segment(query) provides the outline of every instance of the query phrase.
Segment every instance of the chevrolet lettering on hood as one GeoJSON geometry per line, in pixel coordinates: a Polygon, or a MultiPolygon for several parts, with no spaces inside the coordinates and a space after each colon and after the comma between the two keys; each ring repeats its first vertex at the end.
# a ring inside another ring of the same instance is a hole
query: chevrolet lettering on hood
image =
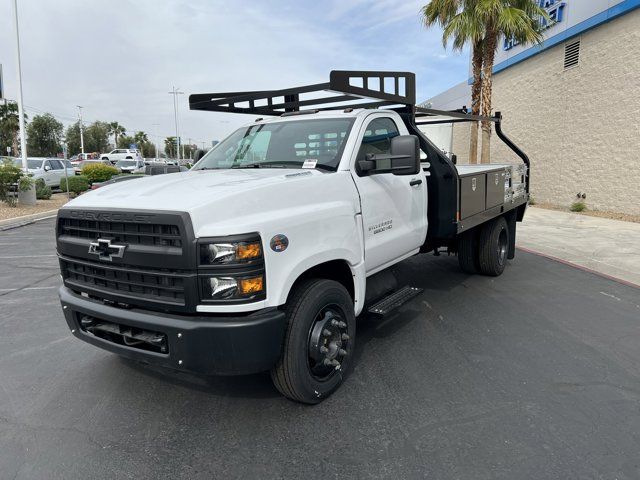
{"type": "Polygon", "coordinates": [[[150,214],[145,214],[118,212],[103,212],[81,211],[70,211],[70,217],[77,219],[100,221],[125,222],[150,223],[156,215],[150,214]]]}

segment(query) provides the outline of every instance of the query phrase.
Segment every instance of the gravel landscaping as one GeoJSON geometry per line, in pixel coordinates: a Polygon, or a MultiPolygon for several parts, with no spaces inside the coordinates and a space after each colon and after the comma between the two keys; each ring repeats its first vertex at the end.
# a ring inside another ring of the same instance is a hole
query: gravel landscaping
{"type": "Polygon", "coordinates": [[[58,209],[68,201],[66,193],[58,193],[52,195],[51,199],[47,200],[38,200],[36,205],[31,206],[17,205],[16,207],[12,207],[0,201],[0,220],[4,220],[50,211],[54,211],[58,209]]]}

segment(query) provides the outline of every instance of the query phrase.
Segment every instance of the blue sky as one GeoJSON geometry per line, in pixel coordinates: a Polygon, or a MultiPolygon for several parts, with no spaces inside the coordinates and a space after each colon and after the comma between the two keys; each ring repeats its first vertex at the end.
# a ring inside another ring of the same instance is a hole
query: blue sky
{"type": "MultiPolygon", "coordinates": [[[[180,97],[181,136],[202,142],[222,137],[252,117],[188,111],[188,93],[279,88],[326,81],[330,69],[379,70],[403,70],[416,72],[419,100],[426,99],[464,80],[468,70],[468,53],[443,50],[439,29],[425,30],[420,24],[418,11],[426,1],[372,0],[312,0],[238,1],[199,0],[188,1],[126,0],[83,1],[79,0],[18,0],[21,24],[24,100],[29,116],[48,110],[68,124],[77,114],[76,105],[83,105],[86,120],[117,120],[130,130],[143,130],[152,136],[157,122],[160,136],[172,135],[174,131],[172,99],[167,93],[175,84],[186,94],[180,97]]],[[[12,99],[16,96],[14,42],[9,0],[0,0],[0,62],[4,66],[5,96],[12,99]]]]}

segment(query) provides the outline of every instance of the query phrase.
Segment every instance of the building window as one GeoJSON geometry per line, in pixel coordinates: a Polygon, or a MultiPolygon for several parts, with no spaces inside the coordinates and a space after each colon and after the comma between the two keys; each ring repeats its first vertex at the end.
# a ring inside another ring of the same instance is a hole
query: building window
{"type": "Polygon", "coordinates": [[[580,39],[565,44],[564,55],[564,69],[566,70],[573,67],[578,66],[579,62],[580,52],[580,39]]]}

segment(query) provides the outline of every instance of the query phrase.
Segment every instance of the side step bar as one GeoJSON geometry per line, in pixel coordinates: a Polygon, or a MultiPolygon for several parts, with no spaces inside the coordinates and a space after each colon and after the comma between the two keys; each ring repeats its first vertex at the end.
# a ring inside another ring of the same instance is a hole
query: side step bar
{"type": "Polygon", "coordinates": [[[415,287],[405,286],[369,307],[368,312],[374,314],[384,316],[402,305],[421,293],[423,289],[415,287]]]}

